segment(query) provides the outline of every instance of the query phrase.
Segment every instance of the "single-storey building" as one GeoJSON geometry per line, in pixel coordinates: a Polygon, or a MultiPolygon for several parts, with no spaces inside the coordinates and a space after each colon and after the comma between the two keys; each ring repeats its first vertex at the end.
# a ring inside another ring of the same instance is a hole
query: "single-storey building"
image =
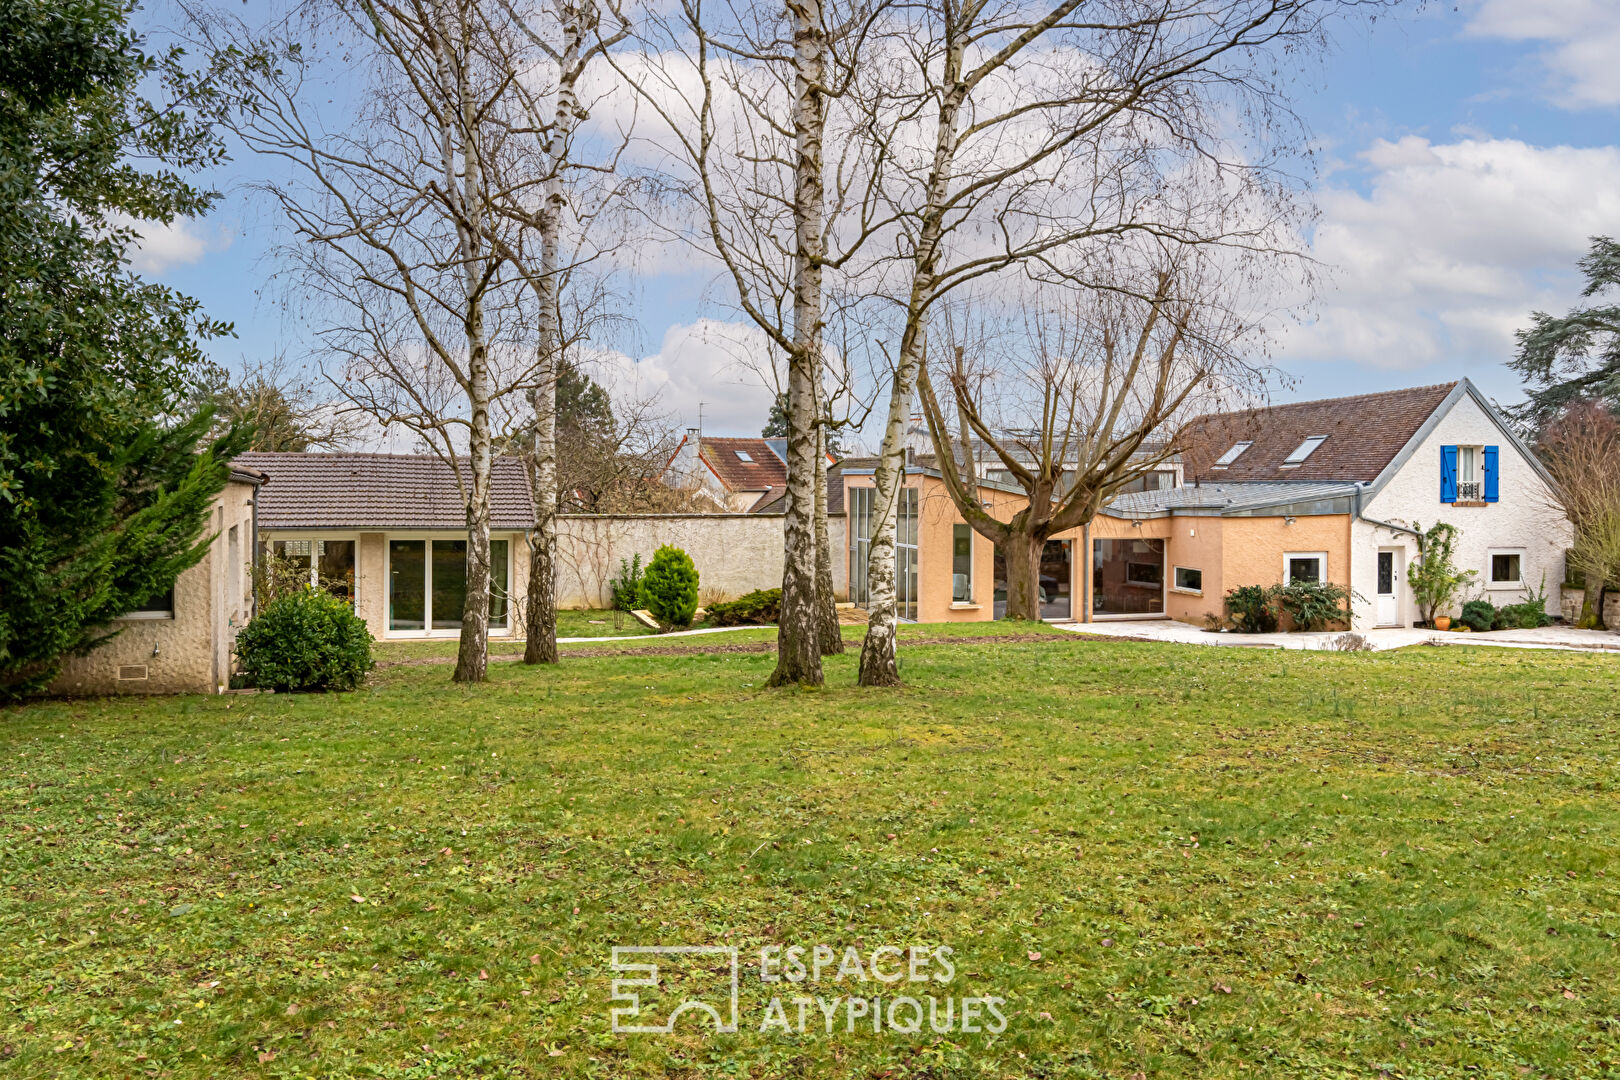
{"type": "Polygon", "coordinates": [[[76,696],[140,693],[222,692],[228,685],[233,667],[232,647],[236,632],[251,618],[253,610],[252,556],[257,495],[268,487],[264,474],[237,460],[226,485],[214,501],[208,526],[215,539],[200,561],[180,575],[169,592],[115,622],[116,636],[84,657],[65,657],[60,674],[50,687],[49,693],[76,696]]]}
{"type": "MultiPolygon", "coordinates": [[[[308,570],[311,583],[349,596],[376,639],[454,637],[459,635],[466,594],[467,525],[460,480],[447,462],[432,456],[359,453],[253,453],[241,454],[236,463],[271,476],[259,499],[257,528],[262,554],[289,561],[308,570]]],[[[518,458],[498,457],[493,464],[491,494],[491,636],[511,636],[518,617],[514,599],[525,595],[528,575],[527,534],[534,522],[534,505],[525,466],[518,458]]]]}
{"type": "MultiPolygon", "coordinates": [[[[1177,435],[1182,483],[1118,495],[1089,525],[1048,540],[1041,567],[1043,617],[1060,622],[1165,617],[1196,623],[1223,612],[1225,591],[1237,586],[1303,580],[1333,581],[1355,591],[1353,627],[1409,626],[1420,617],[1405,572],[1418,553],[1417,530],[1443,520],[1459,528],[1456,564],[1478,573],[1472,590],[1499,605],[1522,601],[1544,587],[1548,613],[1555,616],[1572,527],[1554,507],[1546,470],[1477,388],[1466,379],[1453,383],[1198,417],[1177,435]]],[[[923,621],[976,621],[1002,617],[1006,577],[993,546],[962,521],[929,457],[912,458],[900,504],[898,565],[901,617],[923,621]]],[[[865,600],[865,565],[871,534],[872,470],[846,460],[843,470],[851,599],[865,600]]],[[[986,479],[979,494],[995,516],[1005,521],[1024,504],[1021,490],[986,479]]]]}

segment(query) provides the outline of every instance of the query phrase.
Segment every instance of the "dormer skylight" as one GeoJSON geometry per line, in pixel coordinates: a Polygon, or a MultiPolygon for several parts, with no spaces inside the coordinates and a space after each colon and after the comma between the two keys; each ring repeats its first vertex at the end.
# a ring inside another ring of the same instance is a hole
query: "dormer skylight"
{"type": "Polygon", "coordinates": [[[1284,461],[1284,467],[1297,466],[1302,463],[1321,445],[1326,441],[1327,436],[1312,436],[1303,441],[1284,461]]]}
{"type": "Polygon", "coordinates": [[[1252,441],[1239,441],[1219,457],[1211,468],[1222,469],[1230,465],[1252,445],[1252,441]]]}
{"type": "Polygon", "coordinates": [[[733,450],[738,459],[746,463],[753,463],[753,459],[747,451],[740,450],[733,450]]]}

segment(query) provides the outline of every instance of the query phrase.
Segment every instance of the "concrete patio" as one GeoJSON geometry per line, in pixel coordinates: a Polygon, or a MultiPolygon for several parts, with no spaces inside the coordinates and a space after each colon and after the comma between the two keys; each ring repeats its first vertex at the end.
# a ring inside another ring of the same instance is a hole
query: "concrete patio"
{"type": "MultiPolygon", "coordinates": [[[[1556,625],[1537,629],[1496,631],[1483,633],[1444,632],[1413,628],[1385,628],[1360,631],[1375,652],[1417,645],[1480,646],[1598,652],[1611,651],[1620,652],[1620,633],[1575,629],[1564,625],[1556,625]]],[[[1122,620],[1085,623],[1057,623],[1060,629],[1092,635],[1206,646],[1223,646],[1318,650],[1333,650],[1341,632],[1319,632],[1248,634],[1228,632],[1212,633],[1184,623],[1167,620],[1122,620]]]]}

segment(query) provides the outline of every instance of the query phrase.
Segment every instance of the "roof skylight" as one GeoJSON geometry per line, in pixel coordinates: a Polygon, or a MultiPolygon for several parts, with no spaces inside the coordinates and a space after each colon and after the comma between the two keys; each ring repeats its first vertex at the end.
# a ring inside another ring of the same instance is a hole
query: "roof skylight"
{"type": "Polygon", "coordinates": [[[1252,445],[1252,441],[1238,441],[1214,462],[1214,467],[1223,468],[1231,464],[1252,445]]]}
{"type": "Polygon", "coordinates": [[[1284,461],[1284,465],[1297,465],[1303,462],[1326,440],[1328,436],[1312,436],[1303,441],[1284,461]]]}
{"type": "Polygon", "coordinates": [[[733,450],[738,459],[746,463],[753,463],[753,459],[750,454],[746,451],[738,449],[739,450],[733,450]]]}

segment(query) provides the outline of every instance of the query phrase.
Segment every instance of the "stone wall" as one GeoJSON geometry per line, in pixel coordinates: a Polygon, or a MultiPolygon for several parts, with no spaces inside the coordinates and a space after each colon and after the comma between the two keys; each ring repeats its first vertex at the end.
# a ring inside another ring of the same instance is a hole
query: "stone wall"
{"type": "MultiPolygon", "coordinates": [[[[1580,589],[1563,587],[1561,598],[1561,608],[1563,617],[1567,623],[1572,625],[1578,620],[1585,592],[1580,589]]],[[[1620,629],[1620,592],[1611,589],[1605,592],[1603,604],[1603,618],[1605,625],[1611,629],[1620,629]]]]}
{"type": "MultiPolygon", "coordinates": [[[[611,601],[609,582],[619,569],[620,561],[639,554],[644,565],[660,545],[673,544],[690,554],[699,573],[701,594],[708,600],[716,592],[730,599],[753,590],[781,587],[783,560],[783,516],[769,514],[660,514],[611,516],[559,515],[558,606],[566,609],[607,607],[611,601]]],[[[841,599],[847,594],[847,573],[842,516],[829,521],[835,590],[841,599]]]]}

